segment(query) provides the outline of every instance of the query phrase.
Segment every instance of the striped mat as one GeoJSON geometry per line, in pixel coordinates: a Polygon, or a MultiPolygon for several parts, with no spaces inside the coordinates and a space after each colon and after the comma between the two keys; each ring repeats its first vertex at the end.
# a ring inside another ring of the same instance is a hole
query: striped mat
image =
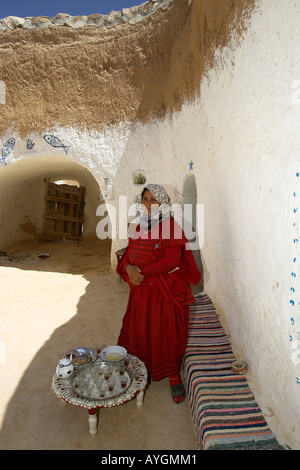
{"type": "Polygon", "coordinates": [[[230,365],[236,360],[227,337],[222,327],[217,314],[209,297],[205,294],[199,294],[195,299],[195,303],[190,306],[190,318],[188,344],[183,360],[183,372],[186,385],[187,393],[199,449],[203,450],[234,449],[238,450],[255,449],[282,449],[269,427],[250,389],[245,376],[233,373],[230,365]]]}

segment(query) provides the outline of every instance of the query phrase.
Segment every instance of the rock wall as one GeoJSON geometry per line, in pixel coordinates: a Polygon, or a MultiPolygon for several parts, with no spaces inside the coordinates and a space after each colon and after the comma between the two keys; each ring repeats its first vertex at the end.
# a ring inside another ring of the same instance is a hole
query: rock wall
{"type": "Polygon", "coordinates": [[[246,14],[245,10],[254,3],[250,0],[204,0],[198,1],[181,0],[150,2],[129,10],[127,14],[130,20],[123,23],[124,13],[111,29],[108,18],[119,16],[114,13],[97,22],[90,17],[77,28],[70,26],[66,18],[59,15],[55,20],[36,18],[25,20],[2,20],[0,31],[0,78],[6,85],[6,104],[0,115],[0,136],[10,128],[24,136],[33,131],[40,132],[57,125],[97,130],[105,125],[113,125],[126,121],[144,122],[154,118],[161,118],[180,108],[185,100],[193,99],[198,92],[200,79],[205,69],[212,60],[215,47],[228,43],[233,20],[240,26],[246,14]],[[144,19],[132,25],[135,17],[144,19]],[[15,22],[16,26],[4,26],[15,22]]]}

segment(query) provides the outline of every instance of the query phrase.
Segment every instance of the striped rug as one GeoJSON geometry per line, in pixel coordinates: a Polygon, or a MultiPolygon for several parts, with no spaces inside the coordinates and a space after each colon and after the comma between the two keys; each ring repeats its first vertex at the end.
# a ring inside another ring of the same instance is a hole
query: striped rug
{"type": "Polygon", "coordinates": [[[188,398],[197,438],[199,450],[234,449],[238,450],[255,449],[281,449],[267,423],[250,389],[245,376],[233,373],[230,365],[236,360],[227,337],[221,325],[217,314],[209,297],[205,294],[201,294],[195,297],[196,302],[190,306],[190,319],[188,345],[183,360],[183,372],[186,385],[188,398]]]}

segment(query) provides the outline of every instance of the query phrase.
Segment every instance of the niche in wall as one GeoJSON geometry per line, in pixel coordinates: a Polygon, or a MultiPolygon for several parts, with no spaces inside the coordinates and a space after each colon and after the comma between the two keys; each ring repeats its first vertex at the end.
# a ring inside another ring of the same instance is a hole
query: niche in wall
{"type": "Polygon", "coordinates": [[[202,275],[201,281],[197,285],[192,287],[193,293],[195,294],[203,291],[204,282],[203,275],[203,269],[201,256],[201,252],[199,244],[199,238],[197,235],[198,226],[197,221],[197,186],[195,178],[193,174],[188,174],[184,179],[183,183],[182,192],[182,211],[184,223],[183,227],[187,238],[192,248],[193,254],[199,270],[201,271],[202,275]]]}

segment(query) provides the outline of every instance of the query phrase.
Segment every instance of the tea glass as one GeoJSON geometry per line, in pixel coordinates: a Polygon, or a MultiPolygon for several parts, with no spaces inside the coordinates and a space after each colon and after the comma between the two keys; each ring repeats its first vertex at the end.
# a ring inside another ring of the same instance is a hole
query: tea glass
{"type": "Polygon", "coordinates": [[[111,365],[106,365],[104,366],[103,367],[104,376],[105,380],[108,380],[111,375],[113,370],[111,365]]]}
{"type": "Polygon", "coordinates": [[[105,383],[101,383],[103,384],[99,387],[99,394],[100,398],[104,398],[106,396],[107,390],[107,385],[105,383]]]}
{"type": "Polygon", "coordinates": [[[108,389],[111,393],[114,389],[116,382],[116,381],[115,377],[113,377],[112,376],[108,379],[107,383],[108,387],[108,389]]]}
{"type": "Polygon", "coordinates": [[[122,389],[124,389],[126,386],[128,381],[128,377],[124,376],[122,377],[121,375],[120,380],[120,384],[122,389]]]}

